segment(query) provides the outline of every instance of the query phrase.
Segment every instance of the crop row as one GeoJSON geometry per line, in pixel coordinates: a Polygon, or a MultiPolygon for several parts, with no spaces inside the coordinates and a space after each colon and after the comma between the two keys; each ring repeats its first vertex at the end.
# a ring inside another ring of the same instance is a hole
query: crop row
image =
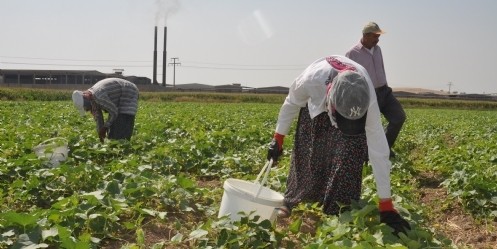
{"type": "Polygon", "coordinates": [[[410,117],[403,130],[398,144],[405,156],[415,163],[417,171],[432,172],[437,174],[442,186],[446,187],[453,199],[461,202],[466,209],[477,216],[493,219],[497,218],[497,125],[497,113],[493,111],[475,111],[442,109],[436,110],[409,110],[410,117]]]}
{"type": "MultiPolygon", "coordinates": [[[[245,247],[301,247],[314,248],[325,246],[412,248],[450,246],[451,242],[438,236],[423,220],[422,208],[416,204],[414,193],[416,186],[407,185],[418,172],[432,168],[446,177],[444,184],[454,196],[465,202],[468,209],[477,215],[490,216],[495,209],[493,203],[495,182],[495,136],[490,123],[495,121],[493,112],[408,110],[408,120],[399,140],[397,148],[400,159],[394,162],[392,181],[396,204],[413,226],[413,230],[406,236],[398,238],[391,235],[389,228],[379,222],[376,207],[377,199],[370,166],[366,167],[362,199],[353,209],[338,216],[325,216],[312,204],[299,206],[294,217],[288,226],[277,226],[247,218],[233,223],[224,218],[217,219],[223,180],[227,178],[254,179],[265,160],[266,147],[273,132],[279,104],[201,103],[169,103],[141,101],[136,123],[136,130],[131,142],[108,141],[104,144],[99,144],[91,117],[80,118],[69,101],[37,102],[18,102],[2,101],[0,112],[0,207],[4,211],[0,215],[0,245],[20,248],[29,245],[33,247],[97,248],[122,241],[131,245],[165,246],[209,248],[238,246],[245,247]],[[70,155],[58,168],[51,168],[33,153],[32,147],[51,137],[63,137],[68,139],[70,155]],[[318,219],[314,233],[302,232],[302,224],[309,215],[318,219]],[[168,234],[160,233],[162,240],[145,243],[146,234],[168,230],[168,234]],[[464,185],[460,181],[461,170],[475,174],[487,169],[486,173],[474,178],[465,173],[464,185]],[[458,150],[454,155],[454,147],[469,150],[467,155],[458,150]],[[478,189],[474,195],[465,194],[469,188],[478,189]],[[477,125],[472,125],[463,118],[469,116],[477,125]],[[479,200],[476,205],[472,201],[475,196],[479,200]],[[427,165],[423,169],[413,165],[427,165]]],[[[285,142],[285,151],[280,168],[273,170],[270,185],[276,191],[284,191],[292,139],[290,134],[285,142]]]]}

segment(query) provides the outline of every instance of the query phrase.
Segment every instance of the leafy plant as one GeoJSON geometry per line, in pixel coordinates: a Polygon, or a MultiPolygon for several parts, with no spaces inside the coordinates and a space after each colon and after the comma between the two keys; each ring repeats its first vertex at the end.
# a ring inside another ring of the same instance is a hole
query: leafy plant
{"type": "MultiPolygon", "coordinates": [[[[378,221],[375,184],[370,165],[365,166],[361,200],[338,216],[325,216],[316,204],[301,205],[295,210],[288,224],[274,223],[248,214],[238,221],[230,221],[225,217],[217,218],[220,200],[223,193],[222,182],[228,178],[253,180],[264,164],[267,146],[274,130],[278,110],[281,104],[239,103],[184,103],[141,101],[132,141],[108,141],[100,144],[90,117],[80,118],[68,98],[63,101],[1,101],[0,116],[0,205],[0,247],[19,248],[23,247],[98,248],[111,244],[129,248],[321,248],[407,248],[452,247],[452,242],[438,236],[424,221],[423,209],[416,201],[416,175],[423,171],[437,171],[447,179],[442,184],[476,216],[495,218],[496,207],[495,168],[497,155],[495,129],[492,125],[496,121],[492,111],[407,110],[409,118],[396,146],[400,158],[393,163],[392,185],[396,206],[409,221],[414,230],[398,237],[391,235],[391,229],[378,221]],[[34,154],[33,147],[54,136],[68,139],[69,157],[57,167],[49,167],[45,161],[34,154]],[[168,231],[156,241],[148,241],[148,234],[168,231]],[[148,228],[152,223],[161,228],[155,231],[148,228]],[[308,227],[312,220],[312,229],[308,227]]],[[[284,193],[293,139],[292,133],[287,136],[279,167],[272,170],[268,185],[275,190],[284,193]]]]}

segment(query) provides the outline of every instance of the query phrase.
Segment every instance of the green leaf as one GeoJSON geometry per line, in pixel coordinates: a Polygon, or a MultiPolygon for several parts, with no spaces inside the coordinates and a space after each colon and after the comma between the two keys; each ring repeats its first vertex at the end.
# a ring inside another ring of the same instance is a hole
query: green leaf
{"type": "Polygon", "coordinates": [[[390,244],[385,246],[385,248],[390,249],[409,249],[409,248],[401,244],[397,243],[393,244],[390,244]]]}
{"type": "Polygon", "coordinates": [[[158,217],[162,219],[165,219],[166,218],[168,213],[166,212],[158,212],[158,217]]]}
{"type": "Polygon", "coordinates": [[[150,165],[142,165],[137,168],[141,171],[149,170],[152,169],[152,166],[150,165]]]}
{"type": "Polygon", "coordinates": [[[152,245],[151,249],[161,249],[165,248],[165,244],[164,242],[160,242],[158,243],[157,243],[153,245],[152,245]]]}
{"type": "Polygon", "coordinates": [[[8,231],[7,231],[1,234],[3,237],[10,237],[14,235],[15,235],[15,234],[14,230],[10,230],[8,231]]]}
{"type": "Polygon", "coordinates": [[[219,236],[218,236],[216,245],[219,247],[220,247],[226,244],[227,240],[228,242],[229,235],[228,231],[226,229],[222,229],[219,233],[219,236]]]}
{"type": "Polygon", "coordinates": [[[17,242],[16,240],[16,245],[13,247],[22,246],[22,248],[24,248],[30,246],[34,246],[37,244],[33,241],[31,241],[31,238],[27,235],[29,234],[22,234],[20,235],[19,236],[17,242]]]}
{"type": "Polygon", "coordinates": [[[178,233],[170,239],[172,240],[170,241],[178,243],[182,242],[183,238],[183,235],[180,233],[178,233]]]}
{"type": "Polygon", "coordinates": [[[408,242],[407,245],[409,249],[416,249],[421,248],[422,245],[417,241],[413,240],[412,240],[408,242]]]}
{"type": "Polygon", "coordinates": [[[207,235],[208,233],[208,231],[202,229],[198,229],[193,231],[189,234],[189,240],[198,239],[199,239],[207,235]]]}
{"type": "Polygon", "coordinates": [[[31,249],[44,248],[48,248],[49,246],[48,244],[42,243],[40,244],[34,244],[27,246],[23,247],[23,249],[31,249]]]}
{"type": "Polygon", "coordinates": [[[62,239],[67,239],[71,240],[70,237],[71,237],[71,233],[69,229],[65,227],[58,225],[57,224],[57,229],[59,237],[62,239]]]}
{"type": "Polygon", "coordinates": [[[57,228],[53,227],[48,230],[43,230],[42,233],[42,239],[45,240],[45,239],[50,237],[54,237],[58,235],[58,231],[57,228]]]}
{"type": "Polygon", "coordinates": [[[353,221],[353,219],[352,215],[350,211],[346,211],[346,212],[341,213],[338,218],[341,223],[349,223],[353,221]]]}
{"type": "Polygon", "coordinates": [[[344,224],[339,224],[337,228],[333,230],[333,237],[336,241],[337,240],[350,231],[350,227],[344,224]]]}
{"type": "Polygon", "coordinates": [[[186,189],[193,188],[195,185],[194,181],[193,181],[189,178],[185,177],[184,175],[180,175],[179,177],[178,175],[178,183],[181,187],[186,189]]]}
{"type": "Polygon", "coordinates": [[[297,234],[301,231],[300,230],[303,220],[302,222],[302,218],[299,218],[297,219],[290,224],[289,229],[292,233],[297,234]]]}
{"type": "Polygon", "coordinates": [[[18,224],[24,227],[28,226],[29,225],[35,225],[39,218],[39,214],[37,213],[26,214],[24,213],[18,213],[10,211],[1,215],[6,220],[10,222],[18,224]]]}
{"type": "Polygon", "coordinates": [[[154,217],[155,217],[155,216],[157,212],[153,210],[142,208],[144,209],[141,209],[142,212],[154,217]]]}
{"type": "Polygon", "coordinates": [[[138,245],[143,246],[145,245],[145,235],[143,229],[140,228],[136,230],[136,238],[138,245]]]}
{"type": "Polygon", "coordinates": [[[92,239],[91,234],[90,234],[86,232],[78,236],[78,238],[80,241],[81,242],[89,243],[91,240],[92,239]]]}
{"type": "Polygon", "coordinates": [[[366,217],[368,215],[372,212],[378,208],[374,205],[367,205],[365,206],[357,212],[357,215],[362,218],[366,217]]]}
{"type": "Polygon", "coordinates": [[[258,222],[258,227],[264,229],[270,229],[272,226],[272,224],[270,220],[266,219],[262,220],[259,224],[258,222]]]}
{"type": "Polygon", "coordinates": [[[113,181],[108,182],[106,187],[106,191],[112,195],[117,195],[121,193],[120,186],[119,188],[119,183],[115,180],[111,180],[113,181]]]}
{"type": "Polygon", "coordinates": [[[104,197],[103,192],[100,190],[92,192],[81,194],[84,196],[92,196],[96,198],[98,200],[102,200],[104,197]]]}

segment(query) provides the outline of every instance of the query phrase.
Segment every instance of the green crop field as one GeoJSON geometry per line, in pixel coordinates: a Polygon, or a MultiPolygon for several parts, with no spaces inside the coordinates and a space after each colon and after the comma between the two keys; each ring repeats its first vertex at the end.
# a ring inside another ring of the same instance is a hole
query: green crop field
{"type": "MultiPolygon", "coordinates": [[[[231,222],[227,217],[217,218],[223,190],[222,183],[228,178],[254,180],[265,162],[266,148],[272,136],[283,96],[257,97],[247,100],[238,96],[235,101],[222,101],[164,102],[160,95],[142,95],[132,142],[106,141],[103,145],[99,141],[90,115],[80,118],[68,97],[47,94],[46,100],[14,101],[13,93],[7,93],[0,103],[0,248],[345,248],[454,248],[466,246],[440,232],[433,220],[434,210],[421,202],[421,190],[429,181],[445,191],[444,199],[436,201],[442,212],[452,209],[455,203],[461,206],[464,213],[480,223],[488,234],[494,234],[497,215],[497,111],[487,110],[439,109],[416,108],[411,105],[406,109],[408,118],[396,145],[397,158],[393,160],[392,185],[396,206],[413,228],[407,235],[393,236],[390,228],[379,222],[376,193],[370,165],[365,166],[361,201],[353,204],[353,209],[338,216],[325,216],[315,204],[300,204],[289,219],[272,223],[247,215],[239,221],[231,222]],[[56,168],[34,154],[33,147],[54,136],[67,139],[70,152],[67,159],[56,168]]],[[[278,168],[271,171],[269,186],[276,191],[284,192],[293,138],[291,133],[285,141],[285,153],[278,168]]],[[[490,246],[497,241],[495,237],[483,246],[490,246]]],[[[21,99],[29,99],[30,93],[23,93],[21,99]]],[[[196,100],[196,95],[178,101],[196,100]]]]}

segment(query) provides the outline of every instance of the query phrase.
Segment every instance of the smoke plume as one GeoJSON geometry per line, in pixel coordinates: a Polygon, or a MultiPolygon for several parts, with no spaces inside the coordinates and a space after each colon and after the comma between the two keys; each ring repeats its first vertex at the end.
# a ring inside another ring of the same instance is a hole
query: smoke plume
{"type": "Polygon", "coordinates": [[[155,25],[158,26],[166,26],[168,18],[169,18],[177,12],[178,12],[181,6],[180,1],[181,0],[156,0],[155,2],[156,8],[155,25]]]}

